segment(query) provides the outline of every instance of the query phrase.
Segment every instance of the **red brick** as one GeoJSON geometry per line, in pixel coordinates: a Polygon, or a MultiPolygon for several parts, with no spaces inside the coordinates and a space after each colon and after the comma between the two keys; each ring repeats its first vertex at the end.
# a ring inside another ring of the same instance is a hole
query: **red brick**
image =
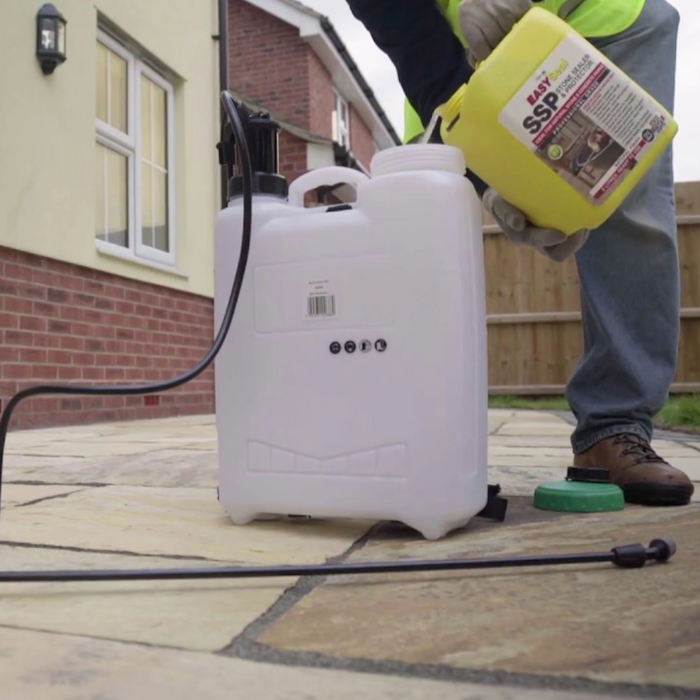
{"type": "Polygon", "coordinates": [[[82,366],[82,378],[85,380],[96,381],[100,381],[105,379],[105,369],[101,367],[94,367],[82,366]]]}
{"type": "MultiPolygon", "coordinates": [[[[47,354],[47,360],[50,364],[57,365],[67,365],[72,364],[74,358],[79,357],[85,357],[85,353],[78,354],[69,352],[64,350],[50,350],[47,354]]],[[[84,363],[75,363],[79,365],[84,363]]],[[[93,356],[87,355],[90,357],[95,357],[93,356]]]]}
{"type": "Polygon", "coordinates": [[[61,337],[57,335],[45,334],[36,334],[33,339],[34,345],[38,347],[51,348],[59,348],[61,344],[61,337]]]}
{"type": "Polygon", "coordinates": [[[47,292],[46,287],[29,284],[21,284],[18,285],[19,295],[23,297],[42,300],[47,299],[47,292]]]}
{"type": "Polygon", "coordinates": [[[59,312],[59,308],[54,304],[49,303],[41,301],[35,301],[33,305],[33,314],[39,316],[46,318],[55,317],[59,312]]]}
{"type": "Polygon", "coordinates": [[[70,381],[80,379],[82,375],[82,368],[75,366],[71,366],[59,365],[54,368],[58,370],[58,378],[62,381],[70,381]]]}
{"type": "Polygon", "coordinates": [[[14,313],[27,314],[31,314],[33,310],[33,304],[32,300],[18,297],[7,296],[4,299],[3,307],[5,311],[14,313]]]}
{"type": "Polygon", "coordinates": [[[73,336],[93,337],[96,326],[90,324],[82,323],[76,323],[74,322],[70,324],[70,331],[73,336]]]}
{"type": "Polygon", "coordinates": [[[68,353],[68,356],[74,364],[78,365],[82,367],[88,367],[92,366],[96,364],[96,358],[94,354],[86,352],[75,352],[71,353],[68,353]]]}
{"type": "Polygon", "coordinates": [[[14,345],[33,346],[33,335],[30,331],[12,330],[4,330],[4,343],[14,345]]]}
{"type": "Polygon", "coordinates": [[[16,347],[8,346],[0,346],[0,363],[13,362],[18,362],[20,355],[20,349],[16,347]]]}
{"type": "Polygon", "coordinates": [[[43,363],[47,363],[47,351],[39,348],[21,348],[19,351],[19,361],[23,363],[34,364],[43,363]]]}
{"type": "Polygon", "coordinates": [[[84,349],[84,339],[70,335],[60,337],[60,348],[68,350],[80,351],[84,349]]]}
{"type": "Polygon", "coordinates": [[[19,316],[13,314],[7,313],[0,313],[0,329],[15,329],[19,327],[19,316]]]}
{"type": "Polygon", "coordinates": [[[30,282],[32,278],[32,269],[19,264],[6,263],[4,269],[5,278],[30,282]]]}
{"type": "Polygon", "coordinates": [[[47,320],[44,318],[36,316],[20,316],[20,328],[23,330],[27,330],[37,332],[44,332],[47,327],[47,320]]]}
{"type": "Polygon", "coordinates": [[[19,285],[15,282],[11,282],[4,278],[0,279],[0,300],[4,295],[14,296],[18,294],[19,289],[19,285]]]}
{"type": "Polygon", "coordinates": [[[14,364],[7,363],[3,365],[2,371],[3,373],[3,378],[10,379],[28,379],[32,377],[32,365],[14,364]]]}
{"type": "Polygon", "coordinates": [[[0,396],[7,397],[0,401],[0,405],[5,406],[6,400],[13,396],[18,392],[19,388],[17,382],[6,381],[4,382],[0,382],[0,396]]]}
{"type": "MultiPolygon", "coordinates": [[[[40,383],[128,384],[169,379],[189,369],[209,348],[213,331],[213,306],[211,300],[181,292],[15,251],[0,247],[0,400],[5,401],[20,388],[40,383]]],[[[36,398],[21,404],[13,421],[13,428],[23,428],[211,412],[213,408],[213,373],[208,371],[194,382],[167,394],[169,399],[157,405],[146,405],[142,397],[134,396],[128,403],[124,397],[88,397],[36,398]]]]}
{"type": "Polygon", "coordinates": [[[58,366],[52,365],[25,365],[24,367],[28,368],[31,373],[26,376],[30,377],[35,380],[54,380],[58,378],[58,366]]]}
{"type": "Polygon", "coordinates": [[[80,321],[84,320],[85,316],[85,311],[81,308],[64,305],[60,307],[60,318],[62,319],[74,321],[80,321]]]}

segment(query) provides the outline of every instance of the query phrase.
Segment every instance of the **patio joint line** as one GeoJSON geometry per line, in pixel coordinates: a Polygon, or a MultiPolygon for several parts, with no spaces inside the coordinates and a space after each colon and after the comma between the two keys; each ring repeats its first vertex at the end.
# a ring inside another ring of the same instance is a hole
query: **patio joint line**
{"type": "MultiPolygon", "coordinates": [[[[252,622],[225,647],[216,653],[223,656],[249,658],[248,654],[257,644],[256,640],[265,631],[279,620],[307,595],[327,581],[327,576],[302,576],[296,583],[286,590],[270,608],[252,622]]],[[[383,523],[379,522],[374,525],[347,549],[339,555],[327,558],[326,563],[331,564],[343,563],[354,553],[363,548],[383,523]]]]}
{"type": "Polygon", "coordinates": [[[661,700],[688,700],[700,698],[700,690],[676,686],[612,682],[576,677],[458,668],[442,665],[407,663],[397,661],[334,657],[313,652],[291,651],[273,648],[255,641],[235,644],[221,653],[254,662],[287,666],[312,668],[447,682],[534,690],[585,693],[636,699],[647,698],[661,700]]]}
{"type": "Polygon", "coordinates": [[[31,543],[6,540],[0,540],[0,546],[6,546],[31,549],[42,549],[55,550],[84,553],[128,556],[140,558],[154,558],[159,559],[196,561],[217,563],[223,566],[232,566],[243,565],[238,562],[227,561],[212,559],[197,555],[186,555],[151,553],[141,553],[128,550],[115,550],[79,547],[47,544],[31,543]]]}
{"type": "MultiPolygon", "coordinates": [[[[30,501],[9,506],[14,509],[35,505],[45,501],[68,498],[69,496],[89,490],[83,487],[83,488],[78,487],[76,489],[63,494],[58,494],[47,496],[30,501]]],[[[67,487],[74,486],[71,484],[66,484],[67,487]]],[[[96,489],[100,487],[92,487],[96,489]]]]}

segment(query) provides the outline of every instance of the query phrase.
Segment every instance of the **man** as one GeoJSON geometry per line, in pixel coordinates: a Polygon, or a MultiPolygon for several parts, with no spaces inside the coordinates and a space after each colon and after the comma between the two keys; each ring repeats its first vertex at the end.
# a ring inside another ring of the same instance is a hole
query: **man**
{"type": "MultiPolygon", "coordinates": [[[[612,482],[623,488],[627,502],[656,506],[688,504],[695,488],[686,475],[660,458],[650,446],[653,430],[652,419],[665,404],[676,367],[679,332],[680,291],[676,234],[672,153],[670,147],[618,210],[600,229],[589,232],[582,230],[567,238],[561,232],[538,229],[471,172],[466,173],[506,236],[516,244],[530,246],[557,262],[575,255],[580,279],[584,342],[584,353],[567,387],[567,399],[578,421],[571,439],[575,465],[607,468],[612,482]]],[[[347,0],[349,7],[393,63],[407,98],[405,142],[416,141],[438,106],[446,102],[473,73],[476,62],[485,59],[533,3],[526,0],[347,0]]],[[[672,113],[674,101],[678,12],[665,0],[541,0],[536,4],[561,16],[631,78],[672,113]]]]}

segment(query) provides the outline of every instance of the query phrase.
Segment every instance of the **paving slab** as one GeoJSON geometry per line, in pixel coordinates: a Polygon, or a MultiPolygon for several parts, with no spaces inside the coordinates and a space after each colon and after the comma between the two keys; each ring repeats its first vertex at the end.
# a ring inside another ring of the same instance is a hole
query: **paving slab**
{"type": "Polygon", "coordinates": [[[494,434],[489,437],[489,446],[507,446],[534,451],[547,447],[556,448],[567,448],[571,451],[570,441],[568,435],[508,435],[494,434]]]}
{"type": "Polygon", "coordinates": [[[367,531],[372,522],[339,520],[331,522],[296,520],[257,522],[242,527],[232,524],[217,501],[215,489],[110,486],[79,491],[59,500],[48,500],[29,506],[7,510],[1,529],[3,541],[45,545],[76,547],[104,551],[125,551],[142,554],[206,557],[212,560],[265,564],[278,563],[319,563],[342,553],[367,531]]]}
{"type": "MultiPolygon", "coordinates": [[[[517,439],[511,444],[503,444],[497,435],[489,440],[489,455],[504,457],[511,455],[537,457],[537,456],[550,457],[554,456],[572,460],[573,453],[568,439],[555,441],[549,439],[549,444],[539,445],[525,444],[517,439]]],[[[657,440],[652,442],[653,446],[661,456],[668,459],[680,457],[691,459],[700,460],[700,452],[679,442],[674,442],[657,440]]]]}
{"type": "MultiPolygon", "coordinates": [[[[296,579],[282,578],[273,580],[225,581],[167,581],[0,584],[0,628],[6,626],[211,652],[224,648],[252,622],[273,604],[296,579]]],[[[75,570],[169,568],[189,568],[211,565],[211,562],[194,559],[149,557],[40,547],[23,547],[3,545],[0,549],[0,569],[14,571],[42,570],[75,570]]]]}
{"type": "Polygon", "coordinates": [[[124,439],[120,440],[102,440],[58,441],[25,447],[20,445],[8,446],[6,453],[10,455],[17,453],[32,456],[59,456],[79,458],[85,458],[120,455],[127,456],[157,451],[161,446],[151,443],[124,439]]]}
{"type": "MultiPolygon", "coordinates": [[[[406,527],[385,523],[365,542],[371,522],[281,520],[238,527],[231,524],[216,500],[216,427],[212,415],[22,432],[11,434],[0,528],[0,569],[166,568],[232,564],[319,563],[349,554],[352,561],[578,551],[671,535],[679,541],[679,553],[671,564],[624,572],[611,566],[447,574],[269,580],[0,585],[0,674],[3,699],[76,700],[266,698],[300,700],[357,698],[475,700],[587,700],[610,697],[700,697],[700,590],[695,582],[700,550],[700,505],[666,510],[627,507],[622,513],[582,516],[537,511],[531,506],[534,489],[545,481],[561,480],[570,461],[570,426],[561,415],[505,409],[490,412],[489,482],[500,483],[511,504],[505,525],[479,519],[440,542],[426,542],[406,527]]],[[[657,449],[700,481],[698,443],[684,435],[663,434],[654,442],[657,449]]]]}
{"type": "Polygon", "coordinates": [[[55,498],[62,497],[82,489],[80,487],[74,486],[36,485],[30,485],[9,483],[2,486],[2,503],[3,507],[21,506],[49,498],[55,498]]]}
{"type": "Polygon", "coordinates": [[[518,466],[532,468],[545,467],[558,468],[564,476],[567,468],[572,464],[572,456],[557,456],[541,454],[522,455],[512,454],[500,455],[489,450],[488,455],[488,462],[489,466],[510,466],[514,467],[518,466]]]}
{"type": "Polygon", "coordinates": [[[0,676],[3,680],[2,700],[134,700],[354,700],[360,698],[372,700],[606,700],[611,696],[511,687],[466,684],[381,675],[282,666],[187,652],[143,647],[115,642],[0,628],[0,676]]]}
{"type": "Polygon", "coordinates": [[[531,424],[536,423],[560,425],[570,425],[565,419],[559,415],[551,412],[531,410],[523,410],[519,411],[515,411],[508,417],[508,422],[515,423],[524,423],[531,424]]]}
{"type": "Polygon", "coordinates": [[[697,575],[700,552],[700,505],[674,509],[627,508],[624,512],[586,516],[565,516],[537,511],[526,504],[508,526],[474,526],[436,543],[425,543],[411,536],[374,541],[352,556],[353,561],[451,557],[608,551],[613,546],[636,542],[647,543],[656,536],[673,536],[680,550],[671,564],[648,566],[641,570],[622,570],[610,565],[463,573],[376,576],[371,580],[349,576],[331,580],[317,588],[260,635],[259,642],[275,649],[337,657],[420,664],[484,671],[587,679],[601,682],[700,688],[700,579],[697,575]]]}
{"type": "Polygon", "coordinates": [[[692,481],[696,482],[700,482],[700,452],[695,456],[690,456],[674,457],[668,460],[676,467],[685,472],[692,481]]]}
{"type": "Polygon", "coordinates": [[[504,496],[515,496],[532,498],[537,487],[545,483],[561,481],[566,477],[566,467],[560,466],[542,466],[538,464],[534,466],[512,465],[497,465],[489,464],[489,483],[498,484],[502,489],[504,496]]]}
{"type": "Polygon", "coordinates": [[[207,451],[193,451],[180,448],[172,449],[165,446],[161,449],[145,454],[134,454],[123,456],[80,457],[68,458],[63,457],[43,458],[13,455],[8,457],[6,477],[9,481],[31,481],[55,484],[74,484],[95,483],[111,485],[203,487],[215,488],[217,484],[218,456],[214,448],[207,451]]]}
{"type": "Polygon", "coordinates": [[[557,457],[572,460],[572,451],[570,445],[563,443],[552,446],[539,446],[534,448],[518,445],[503,445],[499,443],[495,441],[489,441],[488,452],[490,456],[498,457],[519,456],[526,456],[531,458],[544,457],[557,457]]]}
{"type": "Polygon", "coordinates": [[[563,421],[555,422],[540,422],[527,420],[523,419],[518,421],[510,421],[504,424],[498,431],[497,435],[502,436],[543,436],[550,437],[555,436],[570,437],[572,430],[572,426],[563,421]]]}

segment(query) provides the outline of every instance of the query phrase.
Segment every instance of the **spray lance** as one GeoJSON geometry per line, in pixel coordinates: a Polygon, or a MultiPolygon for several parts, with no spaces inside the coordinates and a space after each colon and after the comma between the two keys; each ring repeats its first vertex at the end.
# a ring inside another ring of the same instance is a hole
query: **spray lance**
{"type": "MultiPolygon", "coordinates": [[[[164,392],[186,384],[208,368],[221,350],[231,326],[245,275],[250,251],[254,186],[265,179],[267,187],[286,186],[284,179],[276,172],[278,127],[267,115],[253,114],[234,101],[230,93],[224,91],[221,96],[231,135],[229,142],[225,139],[226,126],[219,147],[221,164],[237,165],[239,172],[236,182],[242,191],[243,203],[242,237],[238,263],[227,305],[218,331],[211,347],[204,357],[186,373],[166,381],[127,386],[40,385],[21,390],[9,400],[0,418],[0,485],[1,489],[5,444],[13,412],[24,399],[39,395],[114,396],[143,395],[164,392]]],[[[21,582],[117,581],[190,579],[229,579],[298,576],[325,576],[355,574],[405,573],[495,568],[588,564],[608,562],[623,568],[642,568],[648,561],[667,562],[676,552],[676,542],[667,538],[657,538],[647,546],[636,544],[615,547],[609,551],[558,555],[526,556],[474,559],[432,560],[371,563],[283,566],[253,566],[119,570],[61,570],[12,572],[0,571],[0,583],[21,582]]]]}

